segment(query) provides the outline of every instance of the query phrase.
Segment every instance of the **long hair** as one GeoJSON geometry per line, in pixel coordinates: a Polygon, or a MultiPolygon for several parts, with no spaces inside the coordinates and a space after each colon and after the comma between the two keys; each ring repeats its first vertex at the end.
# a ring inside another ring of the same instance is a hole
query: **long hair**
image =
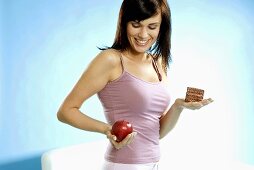
{"type": "Polygon", "coordinates": [[[123,2],[120,9],[116,33],[113,45],[110,47],[103,49],[107,49],[111,48],[122,51],[126,50],[130,45],[127,36],[127,23],[130,21],[141,21],[149,18],[155,15],[160,11],[161,13],[162,20],[158,37],[156,41],[153,45],[149,50],[150,53],[152,53],[156,60],[160,56],[162,56],[162,63],[164,71],[166,72],[168,64],[171,60],[171,51],[170,53],[171,45],[171,29],[172,31],[171,22],[171,14],[170,9],[166,0],[123,0],[123,2]]]}

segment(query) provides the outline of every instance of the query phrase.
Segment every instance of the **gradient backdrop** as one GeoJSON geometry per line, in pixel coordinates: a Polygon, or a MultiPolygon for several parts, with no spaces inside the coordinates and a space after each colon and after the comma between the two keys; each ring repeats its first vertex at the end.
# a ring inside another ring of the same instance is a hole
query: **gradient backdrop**
{"type": "MultiPolygon", "coordinates": [[[[1,0],[0,7],[0,128],[0,169],[10,170],[15,169],[24,170],[28,167],[35,170],[40,169],[40,157],[42,153],[51,149],[80,143],[105,140],[103,135],[81,131],[59,122],[56,117],[56,113],[62,101],[70,91],[88,64],[99,51],[96,46],[111,45],[114,38],[119,8],[122,1],[113,1],[57,0],[53,1],[45,0],[1,0]]],[[[171,83],[170,90],[173,98],[184,97],[187,85],[206,89],[205,96],[214,98],[214,103],[199,111],[184,111],[175,129],[164,140],[169,146],[162,148],[172,153],[173,161],[192,162],[197,159],[210,163],[231,163],[235,161],[254,166],[254,108],[253,104],[254,92],[253,88],[254,78],[254,56],[254,0],[168,0],[172,13],[173,30],[172,35],[172,53],[173,61],[168,72],[171,83]]],[[[96,95],[83,105],[82,110],[97,119],[104,120],[103,111],[96,95]]]]}

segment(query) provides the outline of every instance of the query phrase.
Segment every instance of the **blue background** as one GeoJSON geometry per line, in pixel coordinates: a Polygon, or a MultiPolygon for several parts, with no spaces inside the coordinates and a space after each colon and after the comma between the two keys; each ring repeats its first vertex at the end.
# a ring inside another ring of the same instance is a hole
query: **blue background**
{"type": "MultiPolygon", "coordinates": [[[[81,131],[59,122],[56,117],[56,113],[63,100],[72,88],[88,64],[99,51],[96,46],[111,45],[114,38],[119,8],[122,1],[99,1],[67,0],[57,1],[39,0],[35,1],[29,0],[1,0],[0,7],[0,86],[0,169],[21,169],[40,169],[40,157],[42,153],[56,147],[62,147],[74,144],[104,139],[103,135],[81,131]]],[[[222,117],[222,121],[231,122],[229,128],[233,135],[233,152],[236,158],[243,162],[254,165],[254,134],[254,107],[252,103],[254,96],[253,84],[254,64],[254,0],[216,0],[212,1],[204,0],[181,0],[173,1],[168,1],[171,7],[173,27],[172,40],[172,48],[173,62],[169,74],[176,90],[175,95],[183,94],[184,88],[189,85],[200,86],[210,90],[210,96],[215,98],[215,109],[218,113],[224,109],[228,116],[222,117]],[[196,75],[191,80],[189,74],[196,75]],[[194,67],[190,67],[190,63],[194,63],[194,67]]],[[[82,110],[97,119],[104,120],[103,111],[95,95],[88,102],[83,105],[82,110]]]]}

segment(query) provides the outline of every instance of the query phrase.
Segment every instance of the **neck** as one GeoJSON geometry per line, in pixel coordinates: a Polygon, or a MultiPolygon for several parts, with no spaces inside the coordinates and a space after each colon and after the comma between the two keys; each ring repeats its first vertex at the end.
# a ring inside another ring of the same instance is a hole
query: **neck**
{"type": "Polygon", "coordinates": [[[139,53],[135,51],[127,50],[123,52],[126,57],[133,61],[137,62],[141,62],[148,61],[146,60],[150,57],[146,54],[148,53],[143,52],[145,53],[139,53]]]}

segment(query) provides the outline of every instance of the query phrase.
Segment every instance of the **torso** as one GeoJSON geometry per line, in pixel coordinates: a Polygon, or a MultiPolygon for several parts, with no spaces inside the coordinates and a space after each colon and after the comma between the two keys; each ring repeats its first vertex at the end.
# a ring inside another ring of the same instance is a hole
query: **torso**
{"type": "MultiPolygon", "coordinates": [[[[112,69],[109,82],[113,81],[120,77],[123,71],[122,68],[120,61],[121,54],[123,59],[125,70],[127,71],[133,75],[145,81],[150,82],[158,82],[158,76],[155,70],[152,65],[152,56],[148,54],[146,60],[143,61],[138,63],[128,58],[124,52],[122,53],[119,51],[110,49],[109,54],[110,55],[114,56],[114,62],[115,67],[113,68],[112,69]]],[[[162,82],[166,84],[168,83],[166,74],[163,70],[162,68],[161,59],[160,60],[159,58],[157,63],[159,71],[162,76],[162,82]]]]}
{"type": "Polygon", "coordinates": [[[119,52],[114,51],[110,54],[110,58],[114,65],[111,72],[111,81],[107,83],[103,89],[98,92],[98,96],[102,104],[107,123],[113,125],[114,122],[118,120],[125,120],[129,122],[133,125],[133,129],[137,132],[135,139],[132,143],[118,150],[116,149],[109,143],[105,156],[106,160],[117,163],[138,164],[157,162],[160,157],[159,141],[160,119],[163,114],[168,108],[170,101],[170,96],[168,86],[164,84],[168,81],[161,69],[159,71],[163,76],[160,82],[158,76],[153,66],[151,57],[139,64],[137,64],[119,52]]]}

